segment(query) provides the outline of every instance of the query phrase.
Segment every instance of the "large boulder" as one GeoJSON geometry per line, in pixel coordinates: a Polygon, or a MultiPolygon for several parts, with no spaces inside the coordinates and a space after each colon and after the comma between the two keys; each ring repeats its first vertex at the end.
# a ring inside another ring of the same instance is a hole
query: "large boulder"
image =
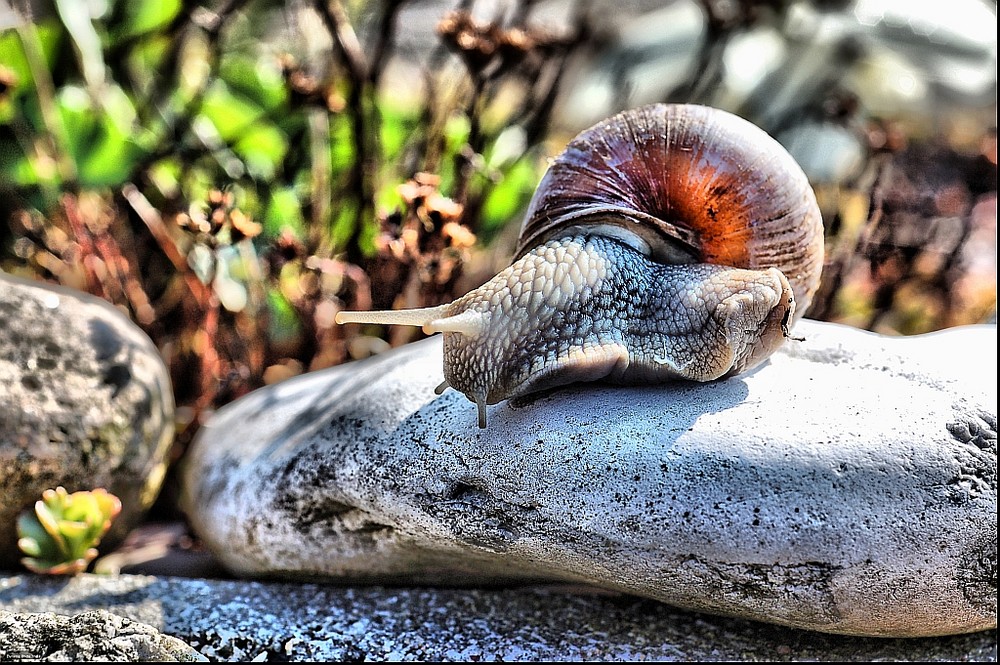
{"type": "Polygon", "coordinates": [[[880,636],[929,636],[996,628],[996,327],[978,326],[913,338],[887,338],[832,324],[803,321],[795,329],[806,341],[789,343],[759,370],[721,382],[628,388],[590,385],[559,390],[522,405],[503,403],[489,409],[487,430],[477,428],[475,408],[454,390],[436,398],[432,388],[441,380],[441,343],[435,338],[372,359],[312,374],[257,391],[215,414],[193,445],[184,477],[184,503],[196,531],[229,570],[244,576],[433,584],[487,583],[545,579],[581,582],[655,598],[680,607],[835,633],[880,636]]]}
{"type": "Polygon", "coordinates": [[[0,568],[15,567],[20,558],[15,525],[18,514],[39,499],[44,490],[62,485],[70,492],[104,487],[122,500],[122,511],[104,539],[104,547],[114,546],[139,520],[158,494],[166,467],[166,457],[174,434],[173,401],[167,370],[151,340],[108,302],[76,291],[0,274],[0,509],[0,568]]]}

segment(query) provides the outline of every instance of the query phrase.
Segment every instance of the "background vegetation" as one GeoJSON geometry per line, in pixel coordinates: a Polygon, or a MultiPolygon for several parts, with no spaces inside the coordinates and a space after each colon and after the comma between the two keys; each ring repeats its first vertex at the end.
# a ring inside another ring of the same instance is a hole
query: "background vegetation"
{"type": "Polygon", "coordinates": [[[752,119],[787,145],[812,178],[825,213],[829,253],[822,291],[809,316],[891,333],[916,333],[996,317],[996,4],[977,0],[957,0],[928,11],[904,2],[817,0],[687,0],[615,3],[562,1],[274,0],[40,0],[16,3],[0,36],[0,269],[89,291],[118,305],[154,339],[171,371],[179,410],[178,456],[205,413],[261,385],[364,356],[411,339],[408,330],[346,329],[332,324],[339,309],[425,306],[450,300],[506,263],[520,214],[551,156],[579,129],[622,108],[650,101],[694,101],[728,108],[752,119]]]}

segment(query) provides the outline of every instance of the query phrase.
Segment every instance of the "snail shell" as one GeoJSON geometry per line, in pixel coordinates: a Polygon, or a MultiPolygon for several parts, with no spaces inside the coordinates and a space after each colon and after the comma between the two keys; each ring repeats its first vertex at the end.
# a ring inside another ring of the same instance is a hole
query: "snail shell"
{"type": "Polygon", "coordinates": [[[567,234],[567,226],[605,226],[606,235],[621,229],[642,239],[651,257],[665,263],[705,263],[751,269],[777,268],[787,277],[796,297],[795,321],[804,313],[818,287],[823,260],[823,227],[820,213],[806,175],[786,150],[760,128],[731,113],[705,106],[655,104],[620,113],[580,133],[552,163],[529,205],[516,250],[517,257],[553,237],[567,234]]]}
{"type": "Polygon", "coordinates": [[[480,427],[485,427],[485,406],[505,399],[577,381],[604,379],[621,383],[660,382],[676,379],[708,381],[745,371],[759,364],[778,348],[817,290],[823,261],[823,224],[811,187],[792,157],[761,129],[727,112],[703,106],[656,104],[620,113],[579,134],[552,163],[529,205],[513,263],[482,286],[451,303],[439,307],[393,312],[340,312],[337,322],[397,323],[422,326],[426,332],[444,332],[444,387],[455,387],[478,405],[480,427]]]}

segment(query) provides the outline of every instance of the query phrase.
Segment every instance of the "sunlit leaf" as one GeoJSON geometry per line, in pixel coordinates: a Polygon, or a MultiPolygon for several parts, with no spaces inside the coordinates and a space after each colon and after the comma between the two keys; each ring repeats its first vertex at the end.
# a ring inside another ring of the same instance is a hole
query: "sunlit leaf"
{"type": "Polygon", "coordinates": [[[376,207],[381,210],[388,211],[393,211],[402,208],[404,203],[403,197],[399,194],[399,183],[395,182],[391,182],[380,188],[376,193],[376,207]]]}
{"type": "Polygon", "coordinates": [[[462,148],[468,140],[471,129],[471,127],[468,117],[463,114],[451,114],[445,123],[444,129],[443,133],[446,141],[446,151],[453,154],[462,148]]]}
{"type": "Polygon", "coordinates": [[[419,121],[418,109],[416,106],[409,108],[401,108],[394,104],[384,103],[380,109],[382,114],[381,135],[381,140],[386,162],[392,164],[396,161],[407,142],[417,128],[419,121]]]}
{"type": "Polygon", "coordinates": [[[354,162],[354,151],[353,134],[349,119],[344,113],[330,118],[330,135],[331,165],[334,173],[345,171],[354,162]]]}
{"type": "Polygon", "coordinates": [[[21,551],[28,556],[37,558],[42,555],[42,548],[38,541],[27,537],[18,539],[18,545],[21,551]]]}
{"type": "Polygon", "coordinates": [[[258,122],[233,146],[236,153],[242,157],[251,174],[258,179],[270,180],[287,152],[288,143],[284,133],[270,123],[258,122]]]}
{"type": "Polygon", "coordinates": [[[80,541],[87,540],[89,530],[87,522],[75,521],[69,518],[64,518],[60,523],[59,527],[60,531],[67,541],[71,552],[78,550],[80,541]]]}
{"type": "Polygon", "coordinates": [[[57,105],[69,139],[69,152],[76,163],[81,184],[92,186],[102,186],[119,184],[130,178],[137,161],[145,151],[133,140],[134,133],[132,129],[134,114],[131,103],[120,89],[112,86],[105,90],[106,108],[95,108],[89,95],[81,88],[74,86],[63,86],[57,97],[57,105]]]}
{"type": "Polygon", "coordinates": [[[292,230],[299,238],[305,234],[306,222],[302,214],[302,205],[296,192],[291,188],[284,188],[273,191],[264,218],[264,235],[271,237],[277,237],[286,228],[292,230]]]}
{"type": "Polygon", "coordinates": [[[221,81],[215,81],[206,93],[201,109],[201,114],[211,122],[222,139],[228,142],[236,140],[258,120],[264,113],[262,108],[241,95],[235,94],[221,81]]]}
{"type": "Polygon", "coordinates": [[[124,13],[123,20],[114,36],[116,40],[123,40],[159,30],[166,27],[177,16],[182,6],[181,0],[159,0],[155,2],[144,1],[136,2],[122,2],[124,13]]]}
{"type": "Polygon", "coordinates": [[[153,184],[160,192],[163,198],[174,198],[179,195],[181,182],[181,175],[182,168],[179,160],[174,158],[168,158],[160,160],[154,164],[147,170],[147,174],[150,180],[153,184]]]}
{"type": "MultiPolygon", "coordinates": [[[[35,86],[33,77],[17,31],[13,29],[8,29],[0,32],[0,64],[13,72],[16,83],[7,94],[13,98],[17,97],[33,90],[35,86]]],[[[56,18],[48,18],[35,23],[35,28],[41,47],[45,66],[51,70],[61,46],[65,33],[61,24],[56,18]]]]}
{"type": "Polygon", "coordinates": [[[18,533],[21,538],[30,540],[37,544],[36,549],[39,554],[28,553],[33,556],[37,556],[41,553],[43,546],[49,545],[53,553],[58,552],[58,549],[53,541],[49,538],[48,533],[37,517],[29,511],[25,511],[18,517],[17,524],[18,533]]]}
{"type": "Polygon", "coordinates": [[[285,104],[288,96],[286,88],[279,69],[241,54],[231,54],[224,59],[220,67],[220,77],[234,93],[238,93],[262,108],[273,112],[285,104]]]}
{"type": "Polygon", "coordinates": [[[82,87],[68,85],[59,90],[56,100],[56,104],[69,141],[68,147],[72,158],[78,162],[88,153],[92,145],[98,141],[101,130],[98,115],[94,113],[89,97],[82,87]]]}
{"type": "Polygon", "coordinates": [[[140,90],[149,90],[159,77],[171,76],[173,72],[161,71],[172,46],[172,40],[167,35],[150,35],[130,49],[127,57],[130,71],[134,72],[133,76],[140,90]],[[147,72],[157,72],[157,78],[148,76],[147,72]]]}
{"type": "Polygon", "coordinates": [[[540,176],[531,159],[521,159],[509,168],[500,181],[487,196],[482,212],[482,224],[481,231],[487,238],[505,225],[527,206],[540,176]]]}
{"type": "Polygon", "coordinates": [[[333,246],[339,250],[346,247],[354,231],[356,219],[357,204],[353,201],[342,199],[334,211],[334,218],[331,225],[330,238],[333,246]]]}

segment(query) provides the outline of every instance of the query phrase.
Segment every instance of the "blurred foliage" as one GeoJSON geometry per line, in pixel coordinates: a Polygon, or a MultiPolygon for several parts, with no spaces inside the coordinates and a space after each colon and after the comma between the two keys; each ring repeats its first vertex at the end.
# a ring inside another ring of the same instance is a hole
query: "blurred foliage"
{"type": "Polygon", "coordinates": [[[693,101],[731,109],[760,125],[790,149],[815,184],[827,227],[828,255],[823,284],[809,315],[887,332],[916,333],[996,316],[996,4],[967,0],[928,7],[899,0],[631,0],[620,3],[528,0],[489,3],[404,0],[168,0],[163,2],[39,0],[17,5],[12,26],[0,33],[0,268],[96,293],[128,312],[154,339],[171,370],[185,443],[203,413],[265,383],[374,353],[418,334],[408,329],[340,328],[332,323],[338,310],[426,306],[449,300],[497,267],[482,249],[493,240],[505,252],[503,229],[518,219],[544,169],[544,159],[580,128],[620,109],[652,101],[693,101]],[[431,26],[414,46],[421,19],[431,26]]]}
{"type": "Polygon", "coordinates": [[[27,556],[21,560],[28,569],[39,574],[72,575],[85,571],[88,565],[98,554],[96,547],[121,509],[121,502],[116,496],[101,488],[90,491],[78,491],[71,494],[61,487],[44,491],[42,498],[35,503],[34,511],[26,511],[20,515],[17,526],[19,547],[27,556]]]}
{"type": "MultiPolygon", "coordinates": [[[[953,0],[947,3],[915,3],[904,0],[674,0],[654,5],[597,37],[603,48],[592,51],[557,110],[557,117],[570,118],[573,125],[587,125],[618,109],[663,100],[701,103],[731,110],[763,128],[785,146],[805,170],[817,194],[825,222],[827,257],[821,288],[806,316],[893,334],[911,334],[994,319],[996,310],[997,68],[997,4],[989,0],[953,0]]],[[[593,23],[607,27],[612,9],[593,23]]]]}
{"type": "Polygon", "coordinates": [[[453,298],[470,248],[494,236],[527,202],[544,166],[541,147],[566,63],[589,39],[583,13],[560,32],[527,25],[529,1],[488,21],[460,8],[437,16],[436,41],[416,64],[396,51],[402,1],[371,2],[247,0],[150,2],[51,0],[18,7],[14,25],[0,36],[0,269],[66,284],[104,297],[129,313],[155,340],[171,370],[178,405],[189,434],[202,413],[258,386],[383,349],[385,341],[334,325],[334,314],[344,308],[434,305],[453,298]]]}

